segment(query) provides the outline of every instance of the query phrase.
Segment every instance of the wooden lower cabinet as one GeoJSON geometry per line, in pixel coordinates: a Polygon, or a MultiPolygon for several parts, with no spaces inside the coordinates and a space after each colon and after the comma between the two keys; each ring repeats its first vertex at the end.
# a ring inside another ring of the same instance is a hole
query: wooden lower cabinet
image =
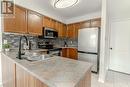
{"type": "Polygon", "coordinates": [[[37,79],[28,72],[13,62],[13,61],[3,54],[2,55],[1,59],[2,65],[2,79],[3,87],[48,87],[48,86],[41,82],[41,81],[37,79]]]}
{"type": "Polygon", "coordinates": [[[3,54],[1,58],[2,70],[2,79],[3,87],[16,87],[15,84],[15,63],[14,63],[10,60],[4,55],[3,54]]]}
{"type": "MultiPolygon", "coordinates": [[[[19,65],[16,64],[18,63],[16,63],[11,59],[4,54],[3,53],[1,58],[2,66],[2,79],[3,87],[50,87],[48,86],[36,78],[29,72],[19,65]]],[[[84,76],[85,77],[82,77],[75,87],[91,87],[91,70],[92,69],[88,70],[84,76]]],[[[72,49],[71,50],[72,52],[72,49]]]]}
{"type": "Polygon", "coordinates": [[[29,73],[22,68],[18,66],[16,66],[16,73],[17,71],[16,76],[16,87],[49,87],[37,79],[29,73]]]}
{"type": "Polygon", "coordinates": [[[78,53],[76,48],[62,48],[62,55],[61,53],[62,57],[64,57],[77,60],[78,58],[78,53]]]}
{"type": "Polygon", "coordinates": [[[85,75],[78,83],[75,87],[91,87],[91,68],[85,75]]]}

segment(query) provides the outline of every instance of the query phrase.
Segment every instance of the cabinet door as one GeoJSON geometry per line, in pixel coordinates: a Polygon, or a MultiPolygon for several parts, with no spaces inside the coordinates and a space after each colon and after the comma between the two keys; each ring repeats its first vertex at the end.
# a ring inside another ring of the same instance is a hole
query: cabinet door
{"type": "Polygon", "coordinates": [[[65,24],[61,23],[57,21],[55,27],[55,28],[58,32],[58,37],[65,37],[66,35],[66,29],[65,24]]]}
{"type": "Polygon", "coordinates": [[[96,18],[98,19],[92,19],[91,22],[91,27],[101,27],[101,18],[96,18]]]}
{"type": "Polygon", "coordinates": [[[55,29],[55,25],[56,21],[52,19],[50,19],[50,28],[55,29]]]}
{"type": "Polygon", "coordinates": [[[74,24],[75,34],[75,38],[78,38],[78,30],[81,28],[80,23],[76,23],[74,24]]]}
{"type": "Polygon", "coordinates": [[[43,23],[42,19],[42,15],[41,15],[37,13],[32,11],[28,11],[28,30],[29,34],[36,35],[42,35],[42,21],[43,23]]]}
{"type": "Polygon", "coordinates": [[[67,33],[67,28],[66,24],[62,24],[62,37],[66,37],[67,33]]]}
{"type": "Polygon", "coordinates": [[[67,37],[70,38],[75,38],[75,29],[73,24],[69,24],[68,26],[67,24],[67,37]]]}
{"type": "Polygon", "coordinates": [[[51,28],[51,19],[48,17],[44,16],[43,19],[43,27],[47,27],[51,28]]]}
{"type": "MultiPolygon", "coordinates": [[[[16,73],[17,71],[16,76],[16,87],[48,87],[48,86],[41,82],[41,81],[37,79],[29,73],[22,68],[16,65],[16,73]]],[[[10,87],[10,86],[9,85],[9,87],[10,87]]]]}
{"type": "Polygon", "coordinates": [[[65,25],[61,23],[59,25],[59,33],[58,31],[59,37],[65,37],[66,33],[65,25]]]}
{"type": "Polygon", "coordinates": [[[62,48],[62,52],[61,56],[64,57],[68,57],[67,54],[67,48],[62,48]]]}
{"type": "Polygon", "coordinates": [[[9,15],[4,17],[3,22],[4,20],[4,32],[20,33],[27,33],[27,18],[26,13],[27,15],[27,10],[18,6],[15,6],[15,14],[11,16],[9,15]]]}
{"type": "Polygon", "coordinates": [[[77,49],[73,48],[69,48],[68,51],[68,56],[69,58],[77,60],[77,54],[78,56],[77,49]]]}
{"type": "Polygon", "coordinates": [[[3,54],[2,55],[1,59],[2,67],[2,79],[3,87],[16,87],[15,84],[15,64],[10,60],[3,54]]]}
{"type": "Polygon", "coordinates": [[[90,28],[91,23],[90,22],[92,21],[89,20],[87,21],[81,22],[81,29],[84,28],[90,28]]]}
{"type": "MultiPolygon", "coordinates": [[[[56,32],[57,30],[59,34],[60,22],[56,21],[55,26],[56,32]]],[[[59,35],[58,34],[58,36],[59,36],[59,35]]]]}
{"type": "Polygon", "coordinates": [[[62,57],[64,57],[77,60],[78,56],[77,58],[78,54],[77,49],[73,48],[63,48],[62,51],[62,57]]]}

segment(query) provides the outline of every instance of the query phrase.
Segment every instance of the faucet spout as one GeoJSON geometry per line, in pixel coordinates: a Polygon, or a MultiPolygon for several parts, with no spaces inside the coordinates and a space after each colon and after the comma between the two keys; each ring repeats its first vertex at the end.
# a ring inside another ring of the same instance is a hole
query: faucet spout
{"type": "Polygon", "coordinates": [[[22,38],[25,38],[27,46],[28,46],[28,40],[26,36],[21,36],[19,41],[19,45],[18,58],[21,59],[22,59],[21,56],[22,55],[21,50],[21,44],[22,38]]]}

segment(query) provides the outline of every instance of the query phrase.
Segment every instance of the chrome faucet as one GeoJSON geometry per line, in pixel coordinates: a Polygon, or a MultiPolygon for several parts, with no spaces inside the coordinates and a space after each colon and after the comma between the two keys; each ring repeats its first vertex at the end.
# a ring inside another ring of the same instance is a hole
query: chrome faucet
{"type": "Polygon", "coordinates": [[[26,36],[21,36],[20,38],[19,45],[18,57],[16,58],[22,59],[21,56],[21,55],[25,55],[21,52],[21,42],[23,37],[25,38],[27,46],[28,46],[28,40],[26,36]]]}

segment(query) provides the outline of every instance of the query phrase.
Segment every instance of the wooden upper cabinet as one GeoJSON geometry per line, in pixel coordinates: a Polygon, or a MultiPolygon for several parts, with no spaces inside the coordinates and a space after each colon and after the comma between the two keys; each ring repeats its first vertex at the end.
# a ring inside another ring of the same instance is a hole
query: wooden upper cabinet
{"type": "Polygon", "coordinates": [[[56,21],[52,19],[50,21],[50,28],[55,29],[57,28],[55,28],[56,22],[56,21]]]}
{"type": "Polygon", "coordinates": [[[51,25],[50,20],[52,20],[48,17],[44,16],[43,19],[43,27],[50,27],[51,25]]]}
{"type": "Polygon", "coordinates": [[[57,30],[57,29],[56,26],[57,28],[56,22],[57,24],[57,21],[51,18],[44,16],[43,19],[43,27],[46,27],[51,28],[57,30]]]}
{"type": "Polygon", "coordinates": [[[4,17],[3,22],[4,20],[4,32],[20,33],[27,33],[27,18],[26,13],[27,15],[27,10],[21,7],[17,6],[15,6],[15,13],[11,18],[10,16],[8,17],[9,16],[4,17]]]}
{"type": "Polygon", "coordinates": [[[66,25],[57,21],[56,20],[55,28],[58,32],[58,37],[66,37],[66,25]]]}
{"type": "Polygon", "coordinates": [[[66,24],[62,24],[62,29],[63,27],[62,32],[62,37],[66,37],[67,33],[67,28],[66,24]]]}
{"type": "Polygon", "coordinates": [[[101,27],[101,18],[96,18],[98,19],[92,19],[91,22],[91,27],[101,27]]]}
{"type": "Polygon", "coordinates": [[[55,23],[55,27],[56,31],[60,32],[59,31],[60,27],[60,22],[56,21],[55,23]]]}
{"type": "Polygon", "coordinates": [[[47,27],[50,28],[55,29],[55,25],[56,21],[48,17],[44,16],[43,19],[43,27],[47,27]]]}
{"type": "Polygon", "coordinates": [[[70,38],[75,38],[75,28],[73,24],[69,24],[68,26],[67,24],[67,37],[70,38]]]}
{"type": "Polygon", "coordinates": [[[65,25],[61,23],[59,23],[59,29],[58,33],[59,37],[65,37],[66,36],[66,32],[65,25]]]}
{"type": "Polygon", "coordinates": [[[28,30],[29,34],[38,35],[42,35],[42,26],[43,28],[42,23],[43,25],[42,21],[43,23],[42,19],[42,15],[41,15],[37,13],[32,11],[28,11],[28,30]]]}
{"type": "Polygon", "coordinates": [[[75,32],[75,38],[78,38],[78,31],[81,27],[80,23],[76,23],[74,24],[75,32]]]}
{"type": "Polygon", "coordinates": [[[90,28],[91,24],[91,21],[89,20],[87,21],[81,22],[81,29],[84,28],[90,28]]]}
{"type": "Polygon", "coordinates": [[[67,37],[70,38],[74,39],[78,38],[78,30],[80,27],[80,25],[78,24],[71,24],[67,25],[67,37]]]}

